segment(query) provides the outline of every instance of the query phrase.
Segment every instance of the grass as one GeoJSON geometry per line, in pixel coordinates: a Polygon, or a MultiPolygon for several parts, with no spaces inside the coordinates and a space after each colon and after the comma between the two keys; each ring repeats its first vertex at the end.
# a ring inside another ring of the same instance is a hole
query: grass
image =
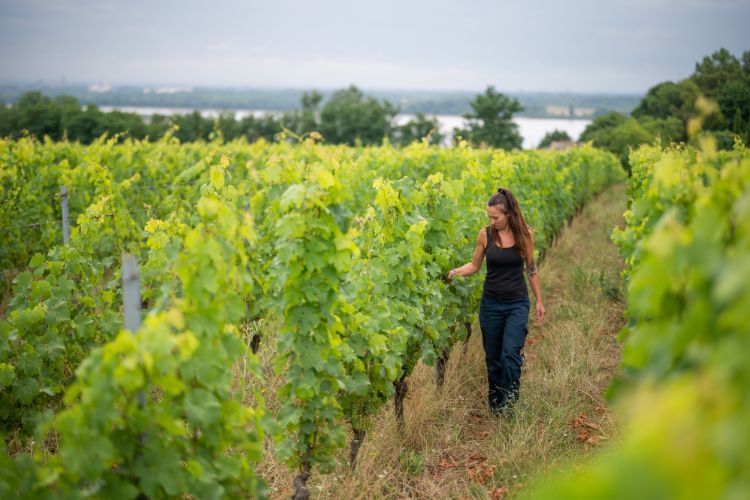
{"type": "MultiPolygon", "coordinates": [[[[624,289],[619,275],[624,266],[609,238],[613,226],[620,224],[625,205],[624,187],[620,184],[607,190],[583,209],[547,253],[539,272],[547,314],[542,324],[530,320],[520,398],[512,414],[501,418],[491,416],[486,407],[486,367],[477,324],[466,348],[456,346],[450,356],[443,388],[439,391],[434,385],[434,368],[419,364],[409,379],[409,393],[405,406],[405,427],[400,432],[390,404],[376,417],[360,451],[357,469],[351,474],[347,462],[347,450],[340,450],[340,466],[333,474],[323,475],[314,470],[308,486],[316,498],[498,498],[515,496],[547,471],[573,465],[617,437],[617,425],[604,400],[603,392],[618,369],[621,349],[615,338],[623,323],[624,289]]],[[[289,498],[294,473],[274,459],[271,443],[267,443],[266,456],[258,471],[269,484],[272,498],[289,498]]],[[[282,381],[269,375],[263,387],[270,412],[279,406],[273,396],[282,381]]],[[[262,366],[268,368],[273,358],[269,348],[265,347],[259,352],[262,366]]]]}

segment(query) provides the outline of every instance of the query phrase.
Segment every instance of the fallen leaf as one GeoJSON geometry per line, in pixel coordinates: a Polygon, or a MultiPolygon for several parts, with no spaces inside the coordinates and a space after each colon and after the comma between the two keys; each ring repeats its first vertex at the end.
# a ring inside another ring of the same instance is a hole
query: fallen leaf
{"type": "Polygon", "coordinates": [[[450,469],[460,467],[460,465],[445,459],[443,459],[439,464],[440,467],[446,469],[450,469]]]}
{"type": "Polygon", "coordinates": [[[509,492],[508,486],[501,486],[499,487],[493,488],[488,491],[489,495],[492,500],[500,500],[506,496],[509,492]]]}
{"type": "Polygon", "coordinates": [[[467,470],[468,475],[471,479],[476,481],[481,484],[485,484],[495,473],[495,466],[485,464],[481,464],[473,469],[467,470]]]}
{"type": "Polygon", "coordinates": [[[588,445],[594,445],[599,444],[604,437],[600,425],[592,421],[585,414],[579,414],[569,425],[576,434],[576,440],[579,442],[584,444],[586,449],[588,449],[588,445]]]}

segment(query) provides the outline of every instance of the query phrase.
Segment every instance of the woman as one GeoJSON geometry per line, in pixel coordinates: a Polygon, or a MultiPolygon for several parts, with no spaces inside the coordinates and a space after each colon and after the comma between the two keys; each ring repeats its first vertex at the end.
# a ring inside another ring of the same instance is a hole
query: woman
{"type": "Polygon", "coordinates": [[[535,317],[537,321],[543,320],[545,311],[542,300],[534,257],[533,233],[525,221],[516,198],[508,188],[501,188],[489,199],[486,209],[491,224],[479,231],[476,248],[471,262],[448,272],[448,279],[452,280],[456,276],[469,276],[480,270],[485,254],[487,258],[487,272],[480,304],[479,319],[486,359],[489,388],[488,395],[490,411],[501,414],[518,396],[523,359],[521,353],[525,341],[530,303],[524,275],[524,267],[536,299],[535,317]]]}

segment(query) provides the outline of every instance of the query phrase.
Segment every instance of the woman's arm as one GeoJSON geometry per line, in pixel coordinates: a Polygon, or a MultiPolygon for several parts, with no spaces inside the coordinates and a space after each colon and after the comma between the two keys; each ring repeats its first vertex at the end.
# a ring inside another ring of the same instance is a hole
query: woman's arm
{"type": "Polygon", "coordinates": [[[538,270],[534,258],[534,252],[533,237],[531,243],[530,255],[527,258],[527,266],[526,270],[529,282],[531,286],[536,299],[535,318],[538,321],[542,321],[545,314],[545,310],[542,299],[538,275],[538,270]]]}
{"type": "Polygon", "coordinates": [[[469,276],[479,271],[482,265],[486,249],[486,234],[483,228],[477,236],[477,243],[471,262],[467,263],[460,267],[451,270],[448,274],[448,280],[452,280],[456,275],[463,276],[469,276]]]}

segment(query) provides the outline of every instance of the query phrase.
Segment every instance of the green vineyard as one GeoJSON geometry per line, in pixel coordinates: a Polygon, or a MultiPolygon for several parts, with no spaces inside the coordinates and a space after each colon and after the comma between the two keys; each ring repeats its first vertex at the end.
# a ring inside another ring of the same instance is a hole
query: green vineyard
{"type": "MultiPolygon", "coordinates": [[[[315,135],[297,144],[235,141],[183,144],[169,136],[157,143],[103,138],[89,146],[28,139],[0,141],[0,429],[0,497],[5,498],[209,498],[266,497],[271,493],[260,469],[269,455],[290,467],[295,497],[306,498],[309,477],[356,467],[359,449],[390,400],[401,427],[409,380],[419,364],[444,366],[453,346],[470,337],[481,293],[480,280],[445,280],[446,272],[468,259],[486,222],[485,201],[502,185],[516,193],[535,238],[538,259],[543,261],[566,224],[598,194],[626,178],[617,157],[587,145],[559,152],[436,147],[420,142],[405,148],[322,146],[315,135]],[[259,361],[259,351],[271,352],[270,368],[259,361]]],[[[613,228],[612,237],[626,263],[627,306],[621,374],[609,386],[608,397],[620,415],[621,436],[589,461],[529,484],[528,494],[548,498],[744,498],[750,491],[750,212],[750,150],[738,143],[732,151],[716,152],[709,138],[698,148],[645,146],[631,152],[624,227],[613,228]]],[[[420,460],[405,455],[403,467],[419,470],[420,460]]]]}
{"type": "Polygon", "coordinates": [[[625,430],[622,441],[583,471],[545,486],[544,498],[745,498],[750,492],[750,361],[750,150],[738,143],[732,151],[716,152],[710,139],[698,150],[675,145],[665,150],[647,145],[631,153],[632,176],[628,182],[629,209],[625,212],[626,228],[616,230],[613,236],[627,262],[628,296],[628,324],[622,332],[625,342],[621,378],[610,387],[622,415],[625,430]]]}
{"type": "Polygon", "coordinates": [[[374,414],[395,396],[397,411],[406,392],[406,379],[420,360],[430,364],[444,358],[453,344],[466,337],[480,294],[476,281],[443,282],[446,272],[473,250],[477,232],[484,224],[486,198],[500,186],[510,187],[522,201],[541,258],[565,223],[594,195],[625,176],[615,156],[587,146],[559,153],[537,151],[516,153],[459,147],[448,150],[417,143],[405,149],[322,146],[311,138],[300,144],[234,143],[183,144],[169,138],[156,143],[102,140],[90,146],[25,140],[0,142],[2,213],[3,318],[0,322],[0,419],[5,437],[0,492],[3,496],[128,498],[264,496],[265,488],[255,471],[265,442],[273,441],[276,456],[298,472],[295,489],[302,496],[309,474],[334,470],[337,453],[351,441],[351,467],[374,414]],[[277,393],[278,408],[265,408],[262,371],[253,352],[265,342],[258,324],[277,324],[274,365],[283,382],[277,393]],[[123,255],[135,257],[138,267],[143,324],[134,333],[123,329],[123,255]],[[61,202],[70,210],[70,240],[64,240],[61,202]]]}

